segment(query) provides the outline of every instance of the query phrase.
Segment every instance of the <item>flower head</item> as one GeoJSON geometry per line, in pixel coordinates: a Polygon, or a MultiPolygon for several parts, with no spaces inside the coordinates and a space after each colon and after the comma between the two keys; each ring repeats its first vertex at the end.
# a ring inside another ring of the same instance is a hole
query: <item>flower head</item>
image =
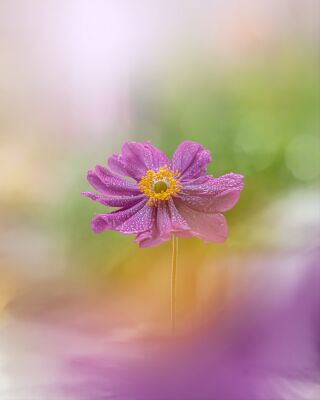
{"type": "Polygon", "coordinates": [[[184,141],[179,146],[174,154],[171,163],[164,153],[148,142],[141,143],[129,142],[123,146],[121,154],[115,154],[108,159],[108,167],[97,165],[95,169],[88,172],[88,181],[98,193],[85,192],[82,194],[107,206],[118,207],[116,211],[96,215],[92,221],[92,228],[97,234],[107,230],[114,230],[126,234],[136,234],[136,239],[142,247],[152,247],[170,239],[173,234],[179,237],[187,237],[196,236],[208,242],[223,242],[227,237],[228,232],[225,218],[221,213],[230,209],[236,204],[243,189],[243,176],[236,174],[230,173],[217,178],[206,174],[207,165],[211,162],[211,153],[198,143],[190,141],[184,141]]]}

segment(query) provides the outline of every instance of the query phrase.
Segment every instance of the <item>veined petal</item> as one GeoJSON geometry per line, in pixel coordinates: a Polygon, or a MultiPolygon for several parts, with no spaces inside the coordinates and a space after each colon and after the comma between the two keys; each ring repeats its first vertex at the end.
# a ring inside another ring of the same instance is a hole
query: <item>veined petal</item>
{"type": "Polygon", "coordinates": [[[123,176],[130,176],[130,175],[125,167],[122,156],[121,154],[116,154],[115,152],[108,160],[108,166],[110,169],[111,170],[116,173],[123,176]]]}
{"type": "Polygon", "coordinates": [[[140,233],[136,235],[135,242],[139,242],[139,247],[144,248],[154,247],[159,245],[166,241],[165,239],[161,238],[158,232],[157,228],[155,224],[148,230],[140,233]]]}
{"type": "Polygon", "coordinates": [[[179,213],[175,206],[174,202],[170,200],[167,202],[161,202],[155,210],[155,217],[154,222],[151,228],[147,231],[138,234],[135,240],[139,242],[140,247],[153,247],[158,245],[170,239],[172,234],[174,234],[180,237],[188,237],[192,236],[190,228],[186,222],[179,213]]]}
{"type": "Polygon", "coordinates": [[[148,149],[150,156],[148,156],[148,160],[146,162],[146,166],[150,169],[157,169],[165,164],[169,166],[171,165],[171,163],[166,154],[162,151],[155,147],[150,141],[146,141],[145,143],[144,141],[144,146],[148,149]]]}
{"type": "Polygon", "coordinates": [[[168,206],[165,202],[160,202],[157,208],[153,207],[154,212],[154,216],[153,223],[149,230],[138,234],[135,240],[139,242],[139,246],[144,248],[157,246],[166,241],[170,239],[172,227],[170,217],[168,206]]]}
{"type": "Polygon", "coordinates": [[[137,233],[151,228],[152,222],[152,208],[147,204],[147,200],[143,198],[143,200],[129,208],[123,208],[119,210],[109,213],[105,214],[100,214],[94,217],[92,221],[92,228],[95,233],[100,233],[105,230],[114,230],[119,231],[126,234],[137,233]]]}
{"type": "Polygon", "coordinates": [[[170,238],[172,230],[173,230],[172,223],[170,216],[169,209],[167,202],[163,202],[161,201],[158,206],[156,210],[156,222],[159,234],[159,235],[162,239],[167,240],[170,238]]]}
{"type": "Polygon", "coordinates": [[[148,169],[156,170],[160,167],[166,164],[171,165],[166,155],[161,151],[155,147],[149,142],[142,143],[134,142],[127,142],[122,148],[122,158],[123,164],[128,173],[138,181],[143,177],[148,169]]]}
{"type": "Polygon", "coordinates": [[[135,182],[131,182],[124,179],[114,174],[106,168],[100,165],[96,166],[94,171],[89,171],[87,177],[90,184],[98,191],[104,194],[115,195],[120,195],[128,196],[137,194],[141,194],[140,190],[138,186],[135,182]]]}
{"type": "Polygon", "coordinates": [[[217,178],[211,176],[201,177],[197,179],[188,181],[183,183],[183,188],[181,192],[185,194],[192,195],[218,195],[229,190],[237,190],[242,191],[244,186],[243,179],[245,178],[241,175],[232,173],[230,173],[217,178]]]}
{"type": "Polygon", "coordinates": [[[154,209],[148,205],[148,201],[145,201],[144,206],[140,210],[135,213],[128,219],[116,229],[121,232],[126,234],[130,234],[142,232],[147,230],[151,228],[154,220],[154,209]]]}
{"type": "Polygon", "coordinates": [[[186,221],[179,212],[176,207],[174,202],[171,198],[168,202],[169,211],[170,213],[171,223],[175,233],[176,233],[184,231],[190,231],[190,228],[186,221]]]}
{"type": "Polygon", "coordinates": [[[214,213],[225,212],[233,208],[238,201],[240,197],[240,190],[228,190],[217,195],[188,195],[182,194],[178,197],[189,207],[195,210],[206,213],[214,213]]]}
{"type": "Polygon", "coordinates": [[[184,184],[183,189],[178,195],[184,203],[192,209],[207,213],[225,212],[232,208],[237,202],[239,200],[240,194],[243,189],[243,176],[235,174],[228,174],[218,178],[214,178],[208,176],[206,180],[202,179],[200,184],[195,183],[190,181],[188,184],[184,184]]]}
{"type": "Polygon", "coordinates": [[[179,212],[186,221],[190,228],[194,236],[196,236],[202,239],[207,242],[222,242],[226,240],[228,233],[228,229],[225,217],[221,213],[211,214],[200,212],[190,208],[179,199],[176,199],[175,202],[177,208],[179,212]]]}
{"type": "Polygon", "coordinates": [[[92,221],[92,228],[95,233],[100,233],[106,230],[117,230],[117,228],[141,209],[145,205],[146,201],[145,199],[131,207],[127,208],[122,208],[118,210],[109,213],[103,214],[99,214],[94,217],[92,221]]]}
{"type": "Polygon", "coordinates": [[[211,155],[209,150],[205,149],[202,145],[192,141],[183,141],[178,147],[176,151],[173,156],[172,165],[174,171],[177,170],[181,173],[181,179],[188,179],[192,178],[194,179],[206,174],[207,165],[211,162],[211,155]]]}
{"type": "Polygon", "coordinates": [[[142,194],[138,195],[129,196],[113,197],[90,192],[82,192],[81,194],[86,197],[90,198],[92,200],[97,201],[104,205],[111,207],[130,207],[136,204],[145,198],[145,195],[142,194]]]}

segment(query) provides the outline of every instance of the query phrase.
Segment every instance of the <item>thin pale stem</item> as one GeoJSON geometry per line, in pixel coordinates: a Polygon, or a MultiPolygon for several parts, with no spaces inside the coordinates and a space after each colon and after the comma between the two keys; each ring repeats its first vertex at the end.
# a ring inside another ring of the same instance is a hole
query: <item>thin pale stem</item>
{"type": "Polygon", "coordinates": [[[175,330],[176,320],[176,285],[177,269],[177,265],[178,243],[178,238],[174,235],[173,234],[172,243],[173,247],[172,248],[172,260],[171,281],[171,328],[173,334],[175,330]]]}

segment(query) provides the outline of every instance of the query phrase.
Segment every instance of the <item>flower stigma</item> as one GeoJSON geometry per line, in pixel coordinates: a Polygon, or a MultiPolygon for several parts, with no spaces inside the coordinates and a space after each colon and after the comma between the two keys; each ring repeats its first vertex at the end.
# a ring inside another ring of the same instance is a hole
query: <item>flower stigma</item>
{"type": "Polygon", "coordinates": [[[140,191],[148,196],[149,200],[148,204],[151,206],[157,206],[158,201],[167,201],[174,195],[178,193],[181,189],[181,185],[179,181],[180,174],[177,170],[175,171],[171,170],[167,165],[164,165],[156,171],[152,170],[148,170],[139,183],[140,191]]]}
{"type": "Polygon", "coordinates": [[[155,183],[154,188],[155,193],[159,193],[164,192],[168,189],[168,187],[166,183],[167,182],[161,181],[159,181],[155,183]]]}

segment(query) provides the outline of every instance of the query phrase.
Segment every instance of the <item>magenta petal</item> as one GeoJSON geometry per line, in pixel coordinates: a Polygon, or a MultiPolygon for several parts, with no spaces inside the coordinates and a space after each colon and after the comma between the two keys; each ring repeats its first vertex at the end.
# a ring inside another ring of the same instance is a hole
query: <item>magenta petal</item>
{"type": "Polygon", "coordinates": [[[190,231],[190,228],[186,221],[181,215],[177,209],[172,199],[171,198],[168,202],[169,209],[171,221],[172,228],[175,233],[181,233],[185,231],[190,231]]]}
{"type": "Polygon", "coordinates": [[[240,197],[240,190],[229,190],[217,195],[201,195],[195,196],[181,194],[180,198],[187,206],[195,210],[206,213],[215,213],[224,212],[230,210],[238,201],[240,197]]]}
{"type": "Polygon", "coordinates": [[[142,143],[134,142],[127,142],[122,148],[122,159],[125,167],[129,174],[133,177],[139,182],[148,169],[157,170],[161,166],[165,164],[170,164],[170,163],[166,155],[161,151],[155,147],[149,142],[142,143]]]}
{"type": "Polygon", "coordinates": [[[138,234],[135,240],[139,242],[139,246],[143,248],[152,247],[157,246],[166,241],[170,239],[171,235],[172,226],[168,207],[166,203],[160,202],[158,207],[154,208],[154,220],[152,225],[149,230],[138,234]]]}
{"type": "Polygon", "coordinates": [[[211,156],[210,152],[201,145],[195,142],[189,141],[183,141],[179,146],[173,156],[172,165],[174,171],[177,170],[181,173],[181,178],[184,179],[198,178],[206,173],[207,166],[211,161],[211,156]]]}
{"type": "Polygon", "coordinates": [[[173,230],[171,218],[170,217],[169,208],[166,202],[159,202],[159,204],[157,208],[157,212],[156,221],[159,234],[160,238],[164,240],[168,240],[170,239],[172,230],[173,230]]]}
{"type": "Polygon", "coordinates": [[[103,214],[99,214],[94,217],[91,224],[92,228],[95,233],[100,233],[105,230],[119,230],[122,224],[143,208],[148,200],[143,199],[143,200],[129,208],[123,208],[109,213],[103,214]]]}
{"type": "Polygon", "coordinates": [[[236,174],[228,174],[218,178],[214,178],[210,176],[202,177],[184,184],[183,189],[179,194],[179,196],[184,203],[193,209],[207,213],[211,213],[224,212],[232,208],[236,204],[240,197],[240,193],[243,189],[243,176],[236,174]]]}
{"type": "Polygon", "coordinates": [[[99,234],[106,230],[110,229],[108,223],[106,219],[104,218],[106,214],[100,214],[102,215],[97,215],[92,219],[91,224],[92,230],[97,234],[99,234]]]}
{"type": "Polygon", "coordinates": [[[137,194],[141,194],[140,190],[138,186],[135,182],[131,182],[124,179],[114,174],[110,171],[104,167],[100,166],[96,166],[94,171],[89,171],[87,177],[90,184],[98,191],[105,194],[114,195],[123,195],[128,196],[137,194]]]}
{"type": "Polygon", "coordinates": [[[148,161],[146,161],[146,166],[150,169],[157,169],[165,164],[169,166],[172,164],[164,152],[155,147],[150,141],[146,141],[148,142],[144,142],[144,145],[148,150],[150,154],[148,161]]]}
{"type": "Polygon", "coordinates": [[[131,207],[145,198],[145,195],[143,194],[131,196],[112,197],[98,194],[90,192],[82,192],[81,194],[86,197],[90,198],[92,200],[97,201],[104,205],[111,207],[131,207]]]}
{"type": "Polygon", "coordinates": [[[192,209],[186,205],[180,200],[176,200],[175,203],[179,212],[188,224],[193,234],[198,237],[208,242],[222,242],[226,240],[228,233],[228,229],[225,217],[221,213],[214,214],[210,214],[202,212],[197,211],[192,209]]]}
{"type": "Polygon", "coordinates": [[[131,207],[118,210],[110,213],[97,215],[92,221],[92,227],[95,233],[100,233],[105,230],[115,230],[125,234],[129,234],[138,233],[150,229],[152,225],[153,219],[153,208],[148,205],[146,200],[144,199],[137,204],[131,207]]]}
{"type": "Polygon", "coordinates": [[[183,183],[183,188],[182,190],[183,194],[194,195],[217,195],[221,194],[226,191],[231,190],[235,190],[242,191],[244,186],[243,179],[245,178],[241,175],[232,173],[230,173],[217,178],[210,176],[202,177],[192,180],[183,183]]]}
{"type": "Polygon", "coordinates": [[[149,206],[146,200],[144,205],[139,211],[134,214],[116,229],[117,230],[125,234],[129,234],[138,233],[145,231],[151,228],[153,223],[154,217],[154,208],[149,206]]]}
{"type": "Polygon", "coordinates": [[[192,236],[190,228],[186,222],[179,213],[172,200],[169,200],[168,203],[164,202],[160,202],[158,206],[155,210],[155,220],[152,227],[148,231],[141,233],[137,235],[136,239],[139,243],[140,247],[152,247],[157,246],[171,238],[172,234],[174,234],[180,237],[188,237],[192,236]]]}
{"type": "Polygon", "coordinates": [[[165,242],[165,240],[159,236],[159,234],[155,225],[153,225],[149,230],[140,233],[136,235],[135,241],[139,243],[139,247],[144,248],[148,248],[157,246],[165,242]]]}
{"type": "Polygon", "coordinates": [[[130,175],[125,167],[125,165],[122,158],[122,155],[117,154],[113,154],[108,160],[108,165],[110,169],[111,170],[116,173],[123,176],[130,176],[130,175]]]}

